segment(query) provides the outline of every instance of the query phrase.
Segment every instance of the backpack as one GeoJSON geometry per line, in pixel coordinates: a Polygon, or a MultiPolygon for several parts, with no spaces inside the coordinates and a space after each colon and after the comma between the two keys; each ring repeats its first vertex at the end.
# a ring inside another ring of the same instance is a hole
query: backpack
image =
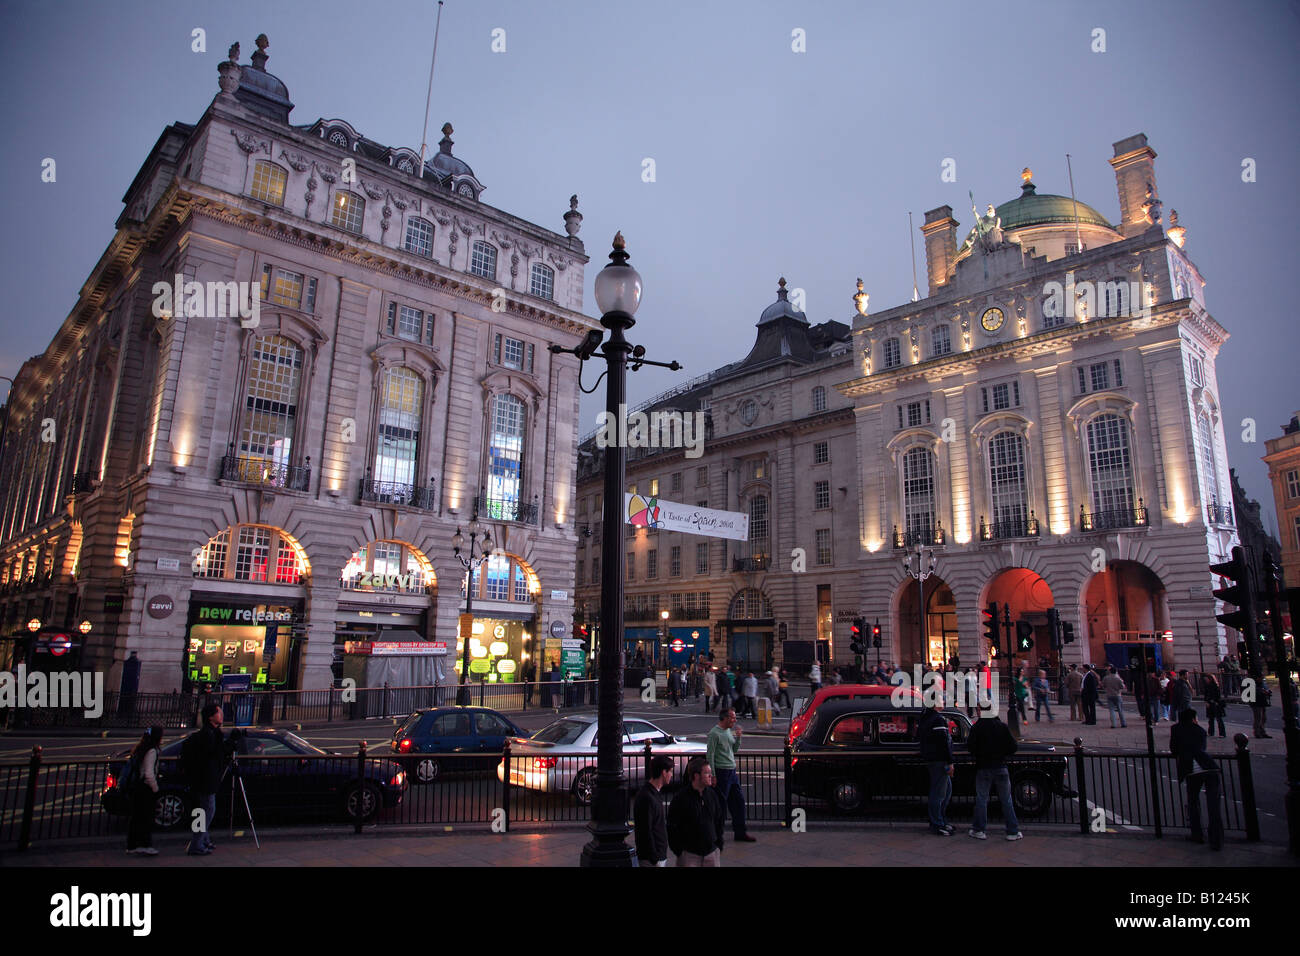
{"type": "Polygon", "coordinates": [[[128,760],[127,766],[118,782],[118,788],[125,793],[129,793],[141,780],[140,771],[140,765],[142,758],[132,755],[128,760]]]}

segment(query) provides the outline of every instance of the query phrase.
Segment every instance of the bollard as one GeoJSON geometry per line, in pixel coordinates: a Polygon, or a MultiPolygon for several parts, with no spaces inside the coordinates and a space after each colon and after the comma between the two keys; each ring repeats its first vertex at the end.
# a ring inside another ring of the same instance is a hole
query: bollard
{"type": "Polygon", "coordinates": [[[354,833],[359,835],[362,831],[363,822],[362,803],[362,796],[366,779],[365,772],[367,744],[364,740],[360,742],[358,753],[358,783],[357,810],[354,826],[354,833]]]}
{"type": "Polygon", "coordinates": [[[38,777],[42,759],[43,748],[38,745],[32,747],[32,753],[29,765],[29,774],[25,796],[19,838],[18,849],[21,851],[30,848],[30,839],[38,777]]]}
{"type": "Polygon", "coordinates": [[[503,768],[502,805],[504,816],[504,828],[503,833],[509,833],[511,790],[511,746],[509,737],[504,741],[503,750],[503,768]]]}
{"type": "Polygon", "coordinates": [[[1074,737],[1074,747],[1076,786],[1078,797],[1080,831],[1084,836],[1089,835],[1091,831],[1087,803],[1087,793],[1084,752],[1082,738],[1074,737]]]}
{"type": "Polygon", "coordinates": [[[1242,802],[1248,841],[1256,842],[1261,839],[1255,791],[1248,738],[1245,734],[1237,733],[1234,737],[1237,753],[1242,802]]]}

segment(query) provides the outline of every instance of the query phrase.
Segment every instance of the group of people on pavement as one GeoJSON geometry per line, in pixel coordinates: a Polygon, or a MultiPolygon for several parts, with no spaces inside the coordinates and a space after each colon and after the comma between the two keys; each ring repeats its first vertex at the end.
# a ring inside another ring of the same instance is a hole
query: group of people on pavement
{"type": "Polygon", "coordinates": [[[767,697],[772,703],[775,713],[779,716],[782,706],[792,706],[789,690],[789,678],[784,668],[769,669],[760,680],[752,671],[745,671],[738,665],[731,667],[717,667],[702,660],[693,664],[684,665],[670,672],[668,687],[670,704],[679,707],[681,698],[685,697],[694,683],[696,700],[703,695],[705,713],[712,713],[716,707],[719,714],[734,706],[739,717],[756,717],[758,697],[767,697]],[[692,674],[698,674],[698,680],[692,682],[692,674]]]}

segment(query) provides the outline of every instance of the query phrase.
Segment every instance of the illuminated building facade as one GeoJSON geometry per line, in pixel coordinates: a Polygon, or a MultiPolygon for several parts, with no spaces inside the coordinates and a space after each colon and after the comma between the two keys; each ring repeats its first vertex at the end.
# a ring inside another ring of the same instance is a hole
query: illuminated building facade
{"type": "Polygon", "coordinates": [[[451,681],[464,573],[452,554],[451,538],[476,512],[493,538],[495,553],[475,577],[474,615],[508,646],[485,661],[492,679],[508,679],[502,659],[520,665],[534,637],[572,618],[574,465],[578,400],[576,357],[551,355],[548,344],[575,345],[596,322],[581,314],[585,257],[574,196],[558,234],[486,205],[473,170],[453,154],[450,124],[433,158],[370,141],[343,119],[291,125],[289,91],[266,67],[265,37],[248,64],[239,64],[237,44],[219,68],[220,92],[196,123],[166,127],[127,193],[115,236],[47,350],[23,365],[9,399],[0,472],[0,630],[12,637],[6,654],[24,654],[25,621],[91,624],[78,665],[105,670],[113,690],[131,652],[141,661],[140,690],[166,691],[246,672],[257,686],[328,687],[346,641],[439,641],[448,644],[439,672],[451,681]]]}

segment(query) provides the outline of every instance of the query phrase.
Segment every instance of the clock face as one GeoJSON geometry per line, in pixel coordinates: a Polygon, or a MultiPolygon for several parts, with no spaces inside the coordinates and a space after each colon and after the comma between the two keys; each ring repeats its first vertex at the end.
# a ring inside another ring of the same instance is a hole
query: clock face
{"type": "Polygon", "coordinates": [[[984,311],[981,319],[981,323],[984,329],[989,332],[996,332],[1002,327],[1005,317],[1003,312],[1000,308],[994,307],[984,311]]]}

